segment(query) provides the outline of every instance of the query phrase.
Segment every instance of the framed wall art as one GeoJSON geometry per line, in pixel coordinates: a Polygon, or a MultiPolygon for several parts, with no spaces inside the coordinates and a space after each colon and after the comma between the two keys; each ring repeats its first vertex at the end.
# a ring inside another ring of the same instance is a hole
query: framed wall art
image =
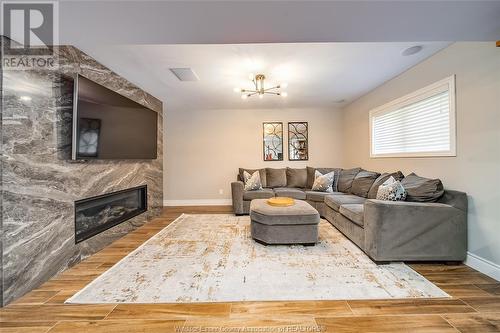
{"type": "Polygon", "coordinates": [[[288,159],[291,161],[301,161],[308,160],[308,122],[288,122],[288,159]]]}
{"type": "Polygon", "coordinates": [[[283,161],[283,122],[264,122],[263,125],[263,157],[264,161],[283,161]]]}

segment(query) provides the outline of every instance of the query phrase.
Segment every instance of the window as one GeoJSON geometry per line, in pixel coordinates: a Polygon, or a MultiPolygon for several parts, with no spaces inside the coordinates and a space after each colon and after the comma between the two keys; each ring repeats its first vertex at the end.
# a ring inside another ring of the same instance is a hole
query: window
{"type": "Polygon", "coordinates": [[[455,99],[455,77],[452,76],[370,111],[370,119],[371,157],[415,157],[438,156],[456,156],[455,99]]]}

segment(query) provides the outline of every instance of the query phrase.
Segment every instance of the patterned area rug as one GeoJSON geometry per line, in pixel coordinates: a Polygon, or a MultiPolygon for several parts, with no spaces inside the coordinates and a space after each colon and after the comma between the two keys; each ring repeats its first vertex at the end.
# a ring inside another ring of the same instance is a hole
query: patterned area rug
{"type": "Polygon", "coordinates": [[[291,300],[333,300],[447,297],[446,293],[404,264],[376,265],[357,247],[325,220],[320,223],[320,243],[313,247],[295,246],[264,246],[253,241],[250,236],[250,221],[248,216],[240,217],[229,215],[214,214],[210,215],[183,215],[127,256],[72,297],[65,303],[150,303],[291,300]]]}

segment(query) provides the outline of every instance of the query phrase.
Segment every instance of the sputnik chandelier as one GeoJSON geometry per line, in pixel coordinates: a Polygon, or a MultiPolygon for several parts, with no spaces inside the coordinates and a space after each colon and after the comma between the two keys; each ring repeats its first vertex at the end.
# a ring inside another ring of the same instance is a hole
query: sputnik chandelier
{"type": "Polygon", "coordinates": [[[277,86],[266,88],[264,82],[266,78],[264,74],[259,74],[255,75],[251,74],[250,78],[253,83],[255,88],[251,89],[236,88],[233,90],[237,93],[241,93],[241,98],[246,99],[253,96],[258,96],[262,99],[265,94],[281,96],[282,97],[286,97],[287,93],[279,89],[287,88],[287,84],[285,83],[278,84],[277,86]]]}

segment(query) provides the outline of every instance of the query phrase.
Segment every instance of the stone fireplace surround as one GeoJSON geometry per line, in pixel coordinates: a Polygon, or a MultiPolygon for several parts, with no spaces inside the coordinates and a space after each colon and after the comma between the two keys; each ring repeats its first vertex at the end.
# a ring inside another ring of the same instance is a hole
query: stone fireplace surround
{"type": "MultiPolygon", "coordinates": [[[[99,63],[91,57],[72,46],[55,47],[59,66],[57,70],[26,70],[20,71],[4,70],[0,73],[1,79],[2,104],[0,128],[2,151],[0,174],[1,189],[0,196],[1,229],[0,266],[0,303],[5,305],[45,282],[53,276],[106,246],[160,213],[163,199],[162,175],[163,171],[163,131],[162,102],[99,63]],[[77,72],[94,81],[158,112],[158,158],[154,160],[86,161],[71,161],[72,79],[77,72]],[[138,186],[147,185],[147,212],[137,216],[79,243],[75,243],[74,202],[78,200],[138,186]],[[28,101],[20,99],[26,94],[32,99],[28,101]]],[[[1,37],[2,45],[7,40],[1,37]]]]}

